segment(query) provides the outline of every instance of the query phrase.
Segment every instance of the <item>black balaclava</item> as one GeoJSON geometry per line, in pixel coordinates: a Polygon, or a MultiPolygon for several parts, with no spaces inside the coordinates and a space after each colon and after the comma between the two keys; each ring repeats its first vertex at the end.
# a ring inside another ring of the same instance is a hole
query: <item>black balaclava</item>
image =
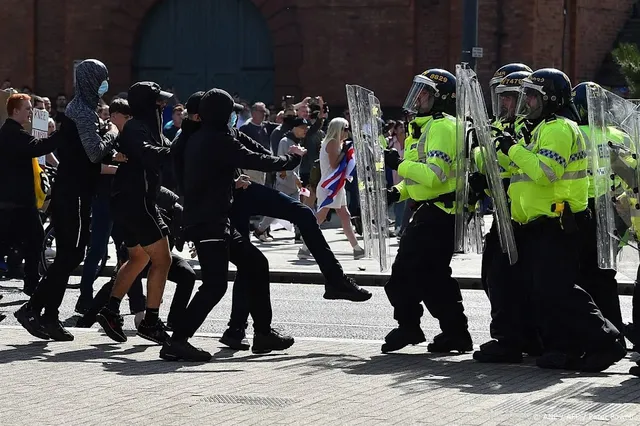
{"type": "Polygon", "coordinates": [[[199,113],[202,122],[202,126],[224,132],[230,132],[229,120],[234,108],[234,101],[230,94],[223,90],[214,88],[205,93],[200,102],[199,109],[199,113]]]}
{"type": "Polygon", "coordinates": [[[131,86],[128,92],[128,102],[131,109],[132,117],[141,121],[148,125],[156,138],[160,142],[162,131],[162,113],[163,107],[158,105],[157,102],[159,100],[161,91],[159,84],[152,82],[138,82],[131,86]]]}

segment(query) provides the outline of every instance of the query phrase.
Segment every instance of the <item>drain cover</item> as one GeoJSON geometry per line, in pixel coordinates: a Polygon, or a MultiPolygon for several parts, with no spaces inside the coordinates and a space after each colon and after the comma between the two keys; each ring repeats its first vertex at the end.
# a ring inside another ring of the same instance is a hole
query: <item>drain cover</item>
{"type": "Polygon", "coordinates": [[[233,395],[214,395],[199,399],[200,402],[228,404],[237,404],[252,405],[272,407],[285,407],[299,402],[298,400],[286,398],[251,396],[233,395]]]}

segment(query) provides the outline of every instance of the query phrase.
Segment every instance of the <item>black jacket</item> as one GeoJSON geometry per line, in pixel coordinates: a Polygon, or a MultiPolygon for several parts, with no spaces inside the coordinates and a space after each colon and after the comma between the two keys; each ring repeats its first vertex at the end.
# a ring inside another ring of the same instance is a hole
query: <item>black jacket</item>
{"type": "Polygon", "coordinates": [[[112,192],[113,196],[122,196],[131,199],[145,198],[154,202],[160,189],[162,167],[169,158],[170,150],[170,143],[161,133],[161,116],[156,104],[157,95],[149,88],[149,94],[140,94],[139,90],[134,97],[131,93],[128,99],[133,118],[126,123],[119,138],[119,146],[118,151],[127,156],[127,162],[119,165],[114,179],[112,192]]]}
{"type": "Polygon", "coordinates": [[[235,186],[234,179],[238,169],[246,169],[265,171],[291,170],[299,164],[301,157],[293,155],[277,157],[252,151],[245,146],[260,145],[243,134],[229,128],[228,121],[233,109],[233,99],[224,91],[212,89],[203,96],[198,110],[203,126],[184,142],[183,157],[175,160],[182,163],[182,179],[181,186],[184,192],[184,227],[207,223],[227,226],[235,186]]]}
{"type": "Polygon", "coordinates": [[[56,132],[46,139],[37,139],[29,134],[19,123],[12,119],[7,119],[0,129],[0,209],[22,207],[35,207],[36,203],[35,197],[34,178],[32,159],[53,152],[57,147],[61,139],[61,132],[56,132]]]}

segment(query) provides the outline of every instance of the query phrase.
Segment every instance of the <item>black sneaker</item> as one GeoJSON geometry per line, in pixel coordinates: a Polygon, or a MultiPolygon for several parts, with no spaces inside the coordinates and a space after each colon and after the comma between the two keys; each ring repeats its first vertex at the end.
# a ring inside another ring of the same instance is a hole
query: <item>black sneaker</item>
{"type": "Polygon", "coordinates": [[[345,300],[357,302],[361,302],[369,300],[372,296],[370,292],[358,286],[355,280],[345,275],[340,282],[336,283],[326,284],[325,287],[324,299],[331,300],[345,300]]]}
{"type": "Polygon", "coordinates": [[[40,320],[44,329],[51,339],[57,341],[74,341],[74,336],[65,329],[60,321],[56,318],[49,319],[44,317],[40,320]]]}
{"type": "Polygon", "coordinates": [[[416,345],[425,341],[426,339],[424,334],[420,327],[405,327],[396,328],[389,332],[385,338],[385,342],[381,348],[381,352],[386,353],[396,351],[401,349],[409,345],[416,345]]]}
{"type": "Polygon", "coordinates": [[[261,333],[255,333],[253,341],[252,352],[255,354],[263,354],[268,353],[274,350],[281,351],[290,348],[294,343],[294,337],[284,335],[272,328],[269,333],[265,334],[261,333]]]}
{"type": "Polygon", "coordinates": [[[118,313],[105,307],[100,310],[96,317],[98,322],[102,327],[107,336],[113,340],[122,343],[127,341],[127,337],[122,329],[123,321],[123,317],[118,313]]]}
{"type": "Polygon", "coordinates": [[[433,342],[427,345],[427,350],[432,353],[447,353],[455,351],[462,353],[468,352],[473,350],[473,343],[470,334],[467,332],[459,335],[449,335],[442,333],[435,336],[433,342]]]}
{"type": "Polygon", "coordinates": [[[29,281],[25,280],[22,292],[26,295],[31,297],[35,292],[36,289],[38,285],[38,281],[29,281]]]}
{"type": "Polygon", "coordinates": [[[31,335],[40,339],[48,340],[50,338],[42,325],[40,315],[34,311],[29,308],[27,303],[15,312],[14,311],[14,315],[17,320],[31,335]]]}
{"type": "Polygon", "coordinates": [[[93,299],[89,297],[84,297],[80,296],[78,299],[74,309],[77,314],[83,315],[87,313],[92,307],[93,303],[93,299]]]}
{"type": "Polygon", "coordinates": [[[238,328],[228,328],[223,334],[219,341],[230,348],[236,350],[248,350],[250,346],[246,338],[246,334],[244,329],[238,328]]]}
{"type": "Polygon", "coordinates": [[[164,343],[160,353],[160,358],[169,361],[180,361],[180,360],[192,362],[209,362],[213,356],[210,353],[191,345],[188,341],[184,340],[177,341],[170,338],[168,338],[164,343]]]}
{"type": "Polygon", "coordinates": [[[148,324],[145,319],[139,324],[137,331],[138,336],[151,341],[158,344],[164,344],[170,337],[166,330],[164,323],[159,319],[153,324],[148,324]]]}

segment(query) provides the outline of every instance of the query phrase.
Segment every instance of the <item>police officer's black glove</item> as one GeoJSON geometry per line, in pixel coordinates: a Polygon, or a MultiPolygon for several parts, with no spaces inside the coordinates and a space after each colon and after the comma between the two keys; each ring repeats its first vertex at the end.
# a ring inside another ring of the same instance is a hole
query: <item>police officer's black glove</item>
{"type": "Polygon", "coordinates": [[[508,155],[508,152],[511,147],[512,146],[516,144],[516,142],[514,138],[509,133],[505,132],[498,140],[499,140],[499,146],[501,151],[506,155],[508,155]]]}
{"type": "Polygon", "coordinates": [[[397,170],[399,166],[403,161],[400,157],[399,152],[395,149],[385,149],[384,154],[385,166],[393,170],[397,170]]]}
{"type": "Polygon", "coordinates": [[[392,187],[389,189],[387,189],[387,205],[391,205],[399,201],[400,199],[400,193],[396,187],[392,187]]]}
{"type": "Polygon", "coordinates": [[[480,193],[484,192],[484,190],[488,188],[488,183],[486,177],[482,174],[478,172],[474,172],[469,175],[468,180],[469,185],[472,191],[476,193],[480,193]]]}

